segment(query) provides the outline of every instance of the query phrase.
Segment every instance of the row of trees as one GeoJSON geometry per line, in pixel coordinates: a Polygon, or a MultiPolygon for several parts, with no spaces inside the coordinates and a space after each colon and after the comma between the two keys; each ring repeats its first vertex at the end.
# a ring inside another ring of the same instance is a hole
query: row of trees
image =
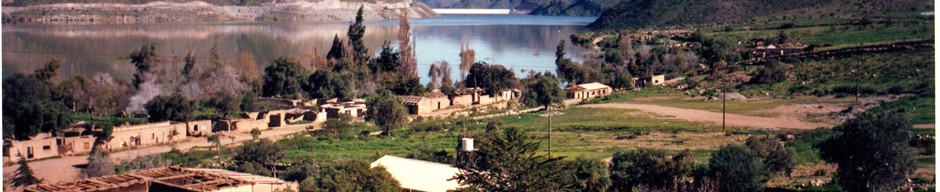
{"type": "MultiPolygon", "coordinates": [[[[794,155],[777,137],[757,136],[749,138],[742,144],[728,144],[719,148],[705,165],[697,164],[689,150],[674,154],[662,150],[652,149],[628,150],[614,154],[609,166],[594,160],[577,159],[573,161],[562,161],[560,157],[550,157],[538,154],[539,142],[533,140],[522,130],[511,128],[501,131],[496,126],[488,126],[488,130],[480,138],[476,161],[468,165],[459,165],[463,168],[456,178],[470,190],[487,191],[707,191],[763,191],[767,181],[776,176],[789,176],[795,166],[794,155]]],[[[909,143],[911,136],[911,125],[904,114],[879,112],[863,114],[833,129],[839,133],[818,145],[822,158],[828,162],[838,164],[838,171],[834,180],[846,191],[889,191],[898,190],[914,170],[914,164],[909,143]]]]}

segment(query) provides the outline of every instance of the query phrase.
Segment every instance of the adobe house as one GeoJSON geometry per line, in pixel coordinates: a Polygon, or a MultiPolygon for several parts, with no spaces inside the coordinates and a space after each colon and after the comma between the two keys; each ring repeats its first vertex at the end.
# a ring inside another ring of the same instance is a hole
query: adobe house
{"type": "Polygon", "coordinates": [[[420,96],[399,96],[410,114],[419,115],[419,116],[428,114],[428,113],[439,110],[449,108],[451,102],[449,98],[441,92],[430,92],[424,94],[420,96]]]}
{"type": "Polygon", "coordinates": [[[321,105],[320,104],[321,112],[326,114],[324,118],[338,118],[340,114],[346,114],[351,116],[355,118],[364,118],[367,108],[364,100],[360,99],[346,100],[332,99],[321,105]]]}
{"type": "Polygon", "coordinates": [[[113,128],[112,139],[106,143],[105,149],[115,150],[139,147],[160,144],[182,141],[186,139],[187,127],[186,123],[173,123],[169,121],[153,123],[135,125],[130,125],[126,124],[119,126],[113,128]]]}
{"type": "Polygon", "coordinates": [[[470,106],[475,104],[479,104],[480,97],[484,91],[480,88],[470,88],[468,89],[462,90],[457,93],[457,95],[449,97],[451,101],[450,106],[465,107],[470,106]]]}
{"type": "Polygon", "coordinates": [[[71,128],[64,131],[64,135],[60,138],[59,153],[61,155],[86,154],[90,152],[95,140],[96,140],[96,134],[101,130],[89,131],[83,128],[71,128]]]}
{"type": "Polygon", "coordinates": [[[576,99],[588,99],[600,96],[604,96],[612,94],[612,88],[606,85],[596,82],[581,84],[569,87],[565,89],[567,98],[576,99]]]}
{"type": "Polygon", "coordinates": [[[187,136],[198,137],[204,136],[208,136],[212,134],[212,121],[210,120],[196,120],[198,121],[194,121],[186,122],[187,134],[187,136]]]}
{"type": "Polygon", "coordinates": [[[47,183],[26,186],[24,191],[29,192],[85,191],[106,191],[139,192],[188,191],[227,192],[262,192],[285,191],[299,191],[299,185],[295,182],[289,182],[276,178],[249,174],[219,169],[164,167],[160,167],[116,175],[88,178],[77,181],[51,184],[47,183]]]}
{"type": "Polygon", "coordinates": [[[317,105],[317,99],[296,99],[274,98],[258,98],[258,101],[267,105],[274,108],[287,108],[308,107],[313,107],[317,105]]]}
{"type": "Polygon", "coordinates": [[[665,76],[663,75],[652,75],[654,76],[650,76],[638,78],[632,78],[632,83],[634,87],[644,87],[658,85],[662,85],[665,81],[665,76]]]}
{"type": "Polygon", "coordinates": [[[59,155],[58,140],[52,133],[40,133],[37,135],[32,137],[28,140],[4,140],[4,149],[3,153],[4,157],[4,162],[13,162],[18,161],[22,156],[29,160],[39,159],[57,156],[59,155]]]}

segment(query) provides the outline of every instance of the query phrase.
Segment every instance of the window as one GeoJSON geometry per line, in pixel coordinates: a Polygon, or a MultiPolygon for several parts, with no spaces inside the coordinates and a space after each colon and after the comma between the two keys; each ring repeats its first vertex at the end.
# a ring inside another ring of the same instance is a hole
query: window
{"type": "Polygon", "coordinates": [[[51,150],[51,146],[49,145],[45,145],[41,148],[43,148],[43,150],[51,150]]]}
{"type": "Polygon", "coordinates": [[[90,143],[88,142],[84,142],[84,149],[90,149],[90,143]]]}
{"type": "Polygon", "coordinates": [[[156,133],[152,133],[152,139],[156,139],[155,134],[156,133]]]}
{"type": "Polygon", "coordinates": [[[197,131],[198,133],[199,129],[198,125],[194,125],[194,131],[197,131]]]}

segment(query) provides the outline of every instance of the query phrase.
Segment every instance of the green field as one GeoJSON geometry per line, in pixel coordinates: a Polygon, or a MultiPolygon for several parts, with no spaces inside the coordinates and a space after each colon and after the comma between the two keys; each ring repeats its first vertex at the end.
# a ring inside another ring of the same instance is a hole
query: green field
{"type": "Polygon", "coordinates": [[[706,36],[719,40],[725,41],[743,48],[745,44],[737,44],[737,42],[744,42],[755,38],[776,39],[781,32],[790,37],[790,42],[795,42],[807,45],[811,44],[820,46],[819,50],[835,49],[856,46],[889,43],[903,41],[911,41],[932,38],[934,29],[932,24],[926,24],[909,23],[905,24],[873,24],[868,26],[860,25],[842,25],[822,26],[800,27],[781,29],[743,30],[730,31],[730,32],[719,31],[706,33],[706,36]]]}

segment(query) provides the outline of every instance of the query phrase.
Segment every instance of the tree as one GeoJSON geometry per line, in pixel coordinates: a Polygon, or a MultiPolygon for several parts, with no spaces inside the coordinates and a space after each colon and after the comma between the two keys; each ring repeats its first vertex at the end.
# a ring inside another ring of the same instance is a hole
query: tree
{"type": "Polygon", "coordinates": [[[219,166],[223,165],[222,164],[221,155],[222,137],[221,133],[214,133],[206,138],[208,143],[209,142],[213,144],[213,145],[216,149],[217,154],[216,157],[217,158],[219,162],[219,166]]]}
{"type": "Polygon", "coordinates": [[[226,118],[236,114],[241,111],[241,100],[233,95],[227,91],[222,90],[215,93],[215,96],[212,97],[205,103],[210,107],[214,108],[215,110],[223,115],[223,118],[226,118]]]}
{"type": "Polygon", "coordinates": [[[795,166],[795,161],[792,152],[785,147],[780,141],[780,140],[774,137],[768,137],[752,136],[746,140],[745,145],[747,146],[763,159],[763,163],[768,172],[772,174],[778,173],[790,174],[795,166]]]}
{"type": "Polygon", "coordinates": [[[38,78],[31,75],[20,74],[16,74],[3,80],[2,92],[3,102],[3,120],[4,138],[14,138],[20,140],[24,140],[41,132],[57,132],[71,123],[71,111],[64,103],[56,98],[53,87],[38,78]]]}
{"type": "Polygon", "coordinates": [[[378,58],[373,62],[375,65],[372,70],[378,72],[391,72],[401,68],[402,62],[401,56],[402,56],[401,52],[392,47],[389,41],[385,41],[383,44],[382,49],[380,53],[378,58]]]}
{"type": "Polygon", "coordinates": [[[365,45],[363,37],[364,37],[366,27],[363,22],[363,13],[364,5],[361,5],[359,9],[355,18],[355,22],[351,24],[348,30],[347,35],[354,52],[353,57],[357,64],[362,65],[360,64],[364,63],[369,60],[368,49],[365,45]]]}
{"type": "MultiPolygon", "coordinates": [[[[613,74],[614,76],[611,81],[611,85],[612,87],[626,90],[633,89],[634,87],[632,78],[633,78],[632,74],[628,70],[624,69],[622,69],[617,71],[617,72],[613,74]]],[[[689,79],[691,78],[687,78],[685,79],[689,79]]]]}
{"type": "Polygon", "coordinates": [[[369,163],[359,160],[344,160],[340,159],[320,166],[320,174],[316,177],[307,177],[315,179],[314,186],[307,185],[308,187],[300,190],[311,191],[362,191],[385,192],[395,192],[400,191],[399,182],[393,178],[383,167],[370,168],[369,163]]]}
{"type": "Polygon", "coordinates": [[[158,96],[148,102],[144,106],[149,116],[149,121],[154,122],[171,120],[169,121],[177,121],[181,122],[193,120],[195,116],[198,105],[195,102],[187,99],[179,93],[175,93],[168,96],[158,96]]]}
{"type": "Polygon", "coordinates": [[[196,63],[195,59],[195,55],[191,54],[193,53],[191,52],[187,54],[187,55],[184,59],[184,67],[181,74],[185,77],[189,77],[196,63]]]}
{"type": "Polygon", "coordinates": [[[21,157],[18,162],[19,166],[14,173],[13,177],[10,180],[10,186],[17,188],[41,183],[43,181],[35,177],[32,172],[27,163],[25,156],[20,155],[21,157]]]}
{"type": "Polygon", "coordinates": [[[790,77],[790,66],[786,64],[777,62],[770,62],[759,69],[754,76],[753,82],[763,84],[773,84],[787,81],[790,77]]]}
{"type": "Polygon", "coordinates": [[[252,136],[252,140],[258,140],[261,134],[262,134],[262,130],[261,130],[257,128],[253,128],[250,132],[251,136],[252,136]]]}
{"type": "Polygon", "coordinates": [[[238,166],[240,170],[247,173],[263,175],[269,176],[273,176],[274,165],[282,159],[285,154],[283,148],[279,145],[268,139],[262,139],[257,141],[247,142],[234,150],[235,155],[233,157],[236,166],[238,166]]]}
{"type": "Polygon", "coordinates": [[[399,23],[398,40],[400,45],[401,55],[401,67],[399,70],[402,74],[403,77],[410,78],[418,78],[417,67],[417,63],[415,53],[414,46],[411,42],[415,39],[412,39],[411,28],[410,24],[408,20],[408,10],[403,8],[400,15],[399,13],[399,23]]]}
{"type": "Polygon", "coordinates": [[[575,191],[594,192],[604,192],[611,186],[612,182],[606,165],[602,161],[586,159],[579,157],[573,161],[565,162],[564,170],[571,172],[573,173],[568,175],[574,183],[572,185],[575,191]]]}
{"type": "Polygon", "coordinates": [[[334,136],[339,137],[344,133],[354,128],[352,124],[353,118],[351,115],[345,113],[341,113],[338,118],[331,118],[327,119],[323,126],[324,131],[331,132],[334,136]]]}
{"type": "Polygon", "coordinates": [[[100,150],[90,154],[89,157],[87,166],[84,170],[85,176],[89,178],[94,177],[98,177],[110,175],[114,175],[114,169],[113,165],[110,161],[110,158],[108,154],[100,150]]]}
{"type": "Polygon", "coordinates": [[[564,180],[560,158],[550,158],[546,156],[536,154],[539,147],[539,142],[530,140],[528,136],[521,130],[514,128],[509,128],[500,133],[493,132],[481,139],[479,151],[477,153],[477,160],[473,165],[461,170],[456,177],[458,181],[466,186],[468,190],[485,191],[557,191],[572,187],[568,183],[560,182],[564,180]]]}
{"type": "Polygon", "coordinates": [[[526,86],[526,90],[522,102],[529,106],[544,106],[547,110],[549,106],[553,104],[563,104],[564,97],[564,93],[559,84],[559,80],[552,74],[548,72],[543,73],[536,73],[522,80],[526,86]]]}
{"type": "Polygon", "coordinates": [[[469,73],[464,82],[466,87],[481,87],[488,93],[493,94],[498,93],[506,89],[511,88],[512,85],[518,83],[518,79],[516,79],[515,74],[501,65],[491,65],[485,62],[477,62],[470,68],[469,73]]]}
{"type": "Polygon", "coordinates": [[[307,72],[295,60],[281,57],[272,62],[272,64],[265,68],[265,73],[263,79],[263,87],[262,96],[269,97],[297,98],[301,96],[303,78],[307,76],[307,72]]]}
{"type": "Polygon", "coordinates": [[[390,131],[403,127],[408,120],[408,114],[400,98],[394,95],[389,90],[381,90],[378,94],[367,99],[367,117],[382,129],[384,135],[390,135],[390,131]]]}
{"type": "Polygon", "coordinates": [[[328,59],[338,60],[346,58],[347,55],[344,54],[345,49],[346,51],[345,45],[342,40],[338,37],[338,34],[335,34],[331,47],[326,56],[327,60],[328,59]]]}
{"type": "Polygon", "coordinates": [[[242,95],[239,107],[242,111],[251,112],[262,111],[264,107],[257,102],[256,103],[258,95],[253,91],[249,91],[242,95]]]}
{"type": "Polygon", "coordinates": [[[50,85],[55,85],[55,79],[58,75],[58,70],[61,66],[61,62],[57,58],[53,58],[52,60],[46,63],[40,68],[33,72],[33,76],[50,85]]]}
{"type": "Polygon", "coordinates": [[[355,98],[356,94],[354,88],[353,89],[355,79],[351,76],[342,74],[327,70],[318,70],[308,77],[304,85],[304,89],[310,97],[314,98],[329,99],[335,98],[348,99],[355,98]]]}
{"type": "Polygon", "coordinates": [[[428,91],[420,82],[420,78],[407,78],[405,79],[400,79],[394,80],[390,79],[385,81],[385,85],[388,90],[397,95],[420,95],[428,91]]]}
{"type": "Polygon", "coordinates": [[[463,80],[466,76],[471,67],[475,62],[475,52],[473,49],[469,48],[469,44],[461,43],[461,49],[459,54],[460,58],[460,62],[459,66],[460,72],[460,78],[463,80]]]}
{"type": "Polygon", "coordinates": [[[70,106],[72,110],[91,110],[91,106],[89,104],[89,100],[88,94],[86,90],[91,89],[91,83],[84,75],[79,74],[67,79],[59,84],[59,88],[66,97],[66,103],[70,106]]]}
{"type": "Polygon", "coordinates": [[[721,147],[717,152],[712,154],[709,163],[709,167],[711,174],[719,183],[719,191],[726,192],[738,192],[763,191],[764,186],[769,178],[759,156],[755,152],[744,146],[739,144],[729,144],[721,147]]]}
{"type": "Polygon", "coordinates": [[[689,177],[692,170],[693,161],[691,152],[686,151],[671,157],[668,157],[665,151],[653,149],[640,149],[633,151],[618,152],[613,157],[610,168],[611,179],[613,183],[610,190],[620,192],[631,191],[635,188],[644,187],[663,190],[676,190],[682,180],[689,177]]]}
{"type": "Polygon", "coordinates": [[[818,145],[822,159],[828,162],[839,164],[836,176],[839,184],[847,191],[894,191],[913,173],[915,166],[911,150],[907,143],[911,140],[911,130],[912,126],[906,114],[894,112],[870,112],[861,114],[834,128],[835,132],[842,133],[828,139],[818,145]]]}
{"type": "Polygon", "coordinates": [[[129,57],[131,59],[131,63],[136,67],[136,72],[133,76],[133,84],[135,88],[139,88],[144,81],[144,73],[150,73],[153,68],[160,62],[159,58],[156,53],[154,44],[142,46],[140,50],[131,53],[129,57]]]}

